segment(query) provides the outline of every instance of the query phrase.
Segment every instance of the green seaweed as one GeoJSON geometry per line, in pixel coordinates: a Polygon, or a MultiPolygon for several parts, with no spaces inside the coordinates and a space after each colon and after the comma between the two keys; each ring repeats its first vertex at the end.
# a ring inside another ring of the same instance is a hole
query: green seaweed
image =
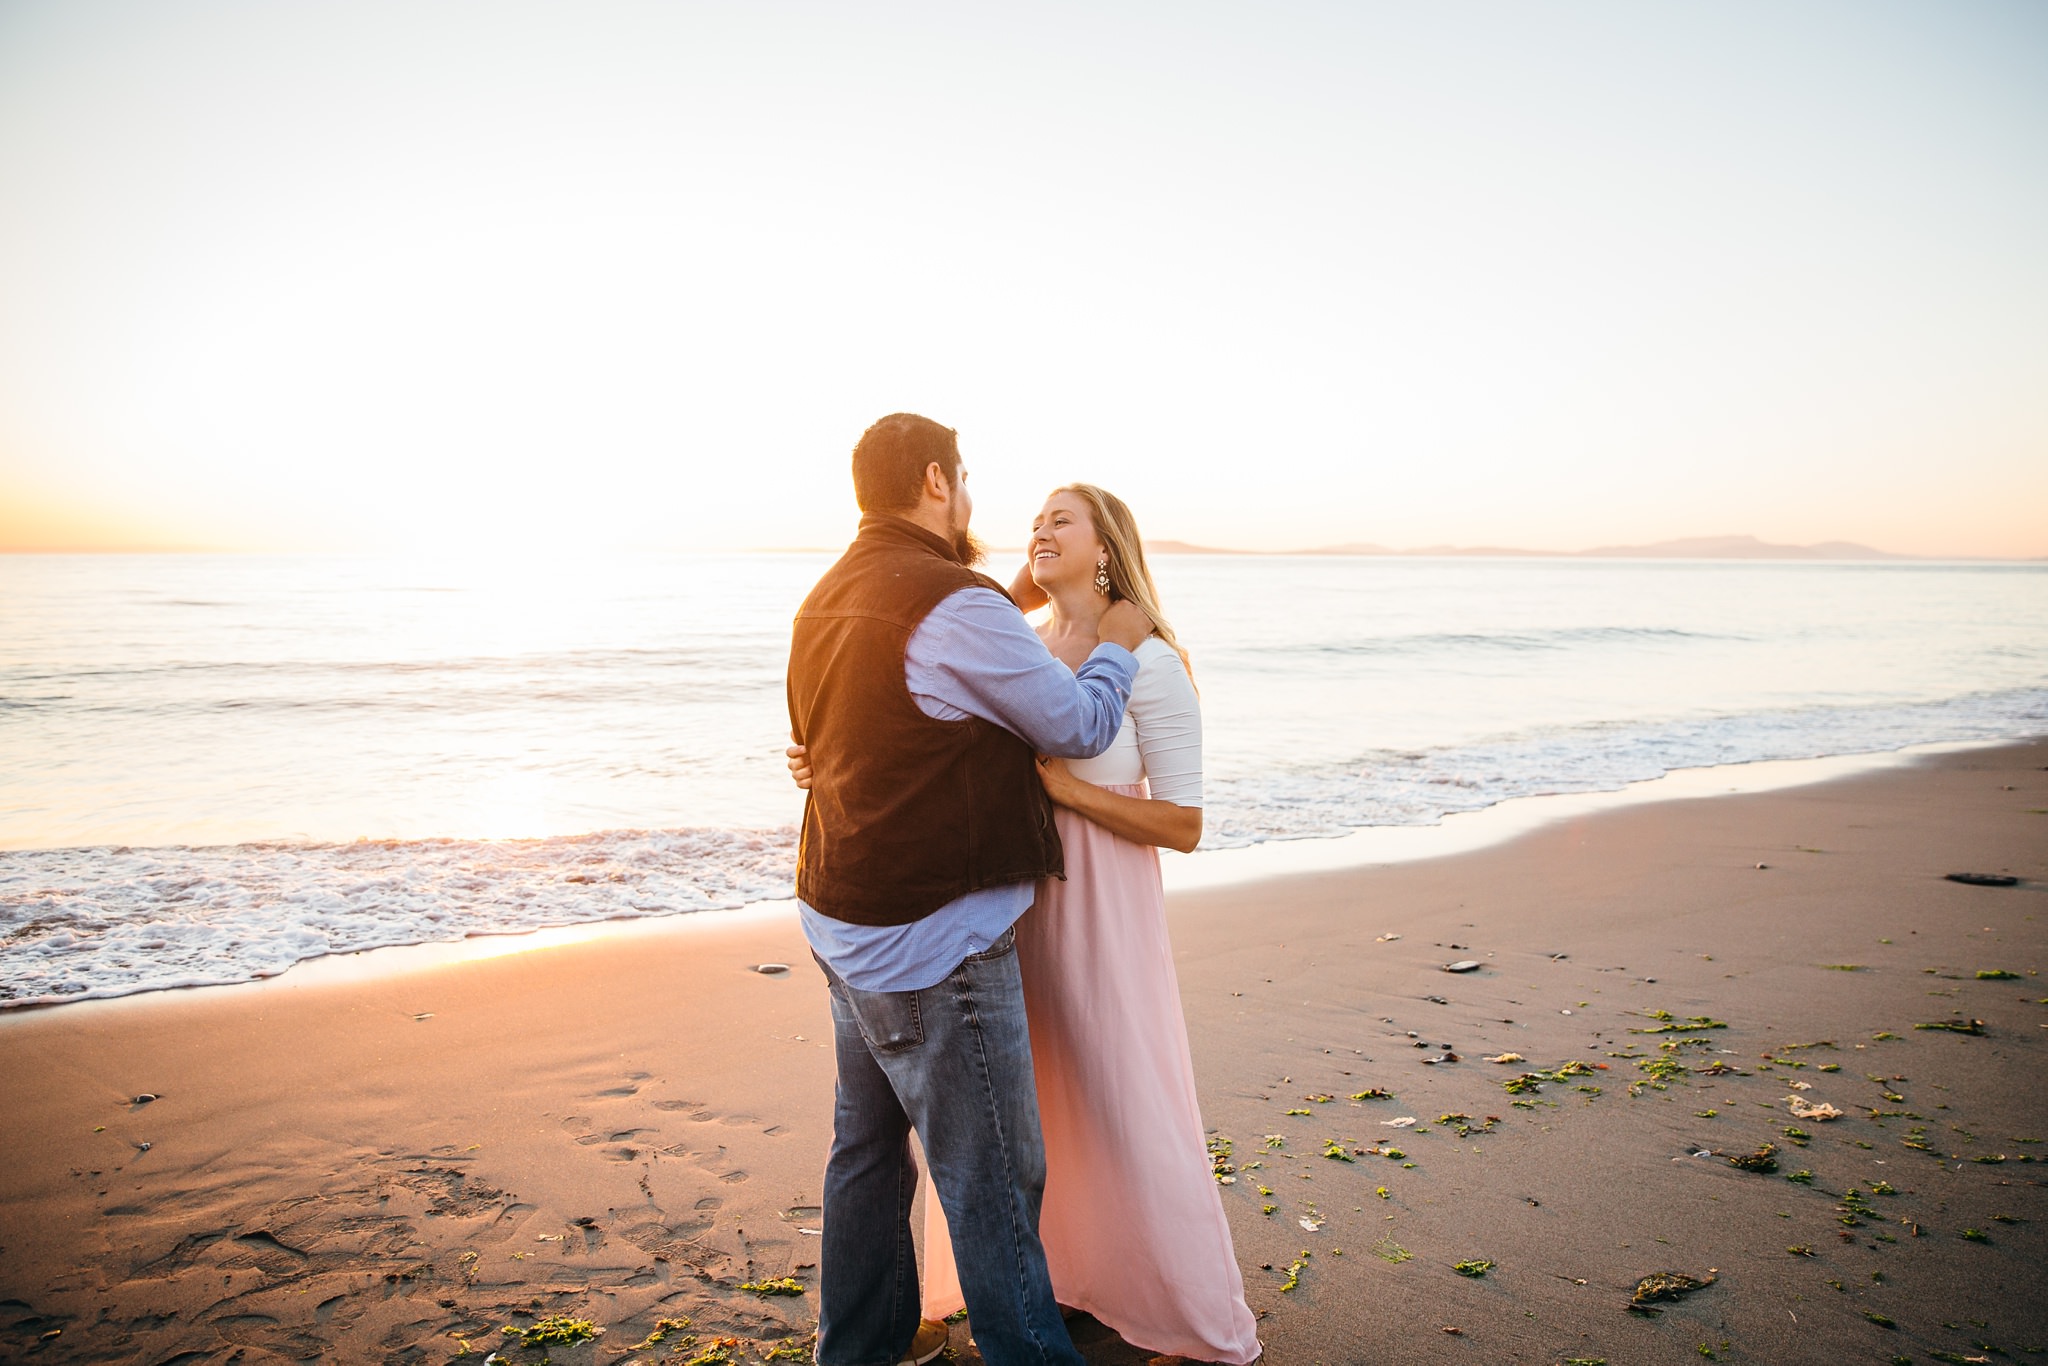
{"type": "Polygon", "coordinates": [[[1983,1020],[1957,1017],[1946,1021],[1915,1023],[1914,1029],[1926,1031],[1943,1031],[1982,1037],[1987,1032],[1983,1020]]]}
{"type": "Polygon", "coordinates": [[[658,1318],[652,1331],[631,1350],[639,1350],[654,1346],[666,1340],[671,1333],[686,1330],[692,1326],[692,1320],[688,1316],[658,1318]]]}
{"type": "Polygon", "coordinates": [[[1411,1260],[1414,1254],[1401,1246],[1389,1235],[1380,1238],[1374,1245],[1372,1250],[1374,1255],[1392,1264],[1397,1264],[1411,1260]]]}
{"type": "Polygon", "coordinates": [[[1703,1016],[1689,1017],[1681,1021],[1674,1017],[1667,1011],[1646,1012],[1647,1017],[1661,1022],[1657,1025],[1646,1028],[1631,1027],[1630,1033],[1647,1035],[1669,1033],[1690,1033],[1713,1029],[1725,1029],[1729,1027],[1726,1022],[1703,1016]]]}
{"type": "Polygon", "coordinates": [[[752,1282],[740,1283],[739,1289],[767,1297],[778,1296],[801,1296],[806,1288],[793,1277],[784,1277],[752,1282]]]}
{"type": "Polygon", "coordinates": [[[1496,1265],[1493,1261],[1485,1259],[1474,1259],[1455,1263],[1453,1269],[1461,1275],[1471,1278],[1481,1278],[1496,1265]]]}
{"type": "Polygon", "coordinates": [[[1227,1136],[1219,1135],[1209,1139],[1206,1144],[1212,1165],[1212,1174],[1219,1184],[1234,1184],[1235,1167],[1230,1161],[1233,1151],[1233,1141],[1227,1136]]]}
{"type": "Polygon", "coordinates": [[[1628,1084],[1630,1096],[1639,1095],[1644,1088],[1665,1091],[1670,1081],[1686,1079],[1690,1073],[1683,1063],[1669,1058],[1642,1058],[1636,1060],[1636,1067],[1646,1075],[1628,1084]]]}
{"type": "Polygon", "coordinates": [[[521,1346],[571,1345],[593,1340],[605,1332],[590,1320],[572,1318],[566,1315],[549,1315],[524,1328],[514,1325],[505,1326],[500,1330],[503,1335],[519,1337],[521,1346]]]}
{"type": "Polygon", "coordinates": [[[2023,975],[2001,969],[1980,970],[1975,973],[1975,980],[1985,981],[1996,980],[2021,980],[2023,975]]]}

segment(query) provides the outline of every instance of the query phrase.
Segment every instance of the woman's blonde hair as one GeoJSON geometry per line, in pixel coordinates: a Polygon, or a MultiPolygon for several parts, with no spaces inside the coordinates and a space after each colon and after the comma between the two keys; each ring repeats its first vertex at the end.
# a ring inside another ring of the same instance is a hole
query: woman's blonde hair
{"type": "Polygon", "coordinates": [[[1052,492],[1073,494],[1088,504],[1094,529],[1107,550],[1110,601],[1130,600],[1151,620],[1153,632],[1176,651],[1192,679],[1191,661],[1187,650],[1179,643],[1161,607],[1156,586],[1144,557],[1143,544],[1132,512],[1121,499],[1101,487],[1084,483],[1071,483],[1052,492]]]}

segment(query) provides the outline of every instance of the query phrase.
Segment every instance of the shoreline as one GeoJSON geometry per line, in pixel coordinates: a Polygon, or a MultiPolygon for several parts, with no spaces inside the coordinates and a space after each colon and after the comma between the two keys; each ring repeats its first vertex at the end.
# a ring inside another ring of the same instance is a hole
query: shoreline
{"type": "MultiPolygon", "coordinates": [[[[1674,770],[1615,789],[1513,797],[1476,810],[1447,813],[1432,825],[1366,826],[1336,837],[1264,840],[1260,843],[1183,855],[1162,850],[1162,874],[1168,895],[1306,875],[1368,868],[1475,852],[1522,837],[1547,825],[1597,812],[1709,796],[1772,792],[1883,771],[1939,755],[2001,748],[2043,739],[1928,742],[1885,751],[1784,760],[1761,760],[1674,770]]],[[[793,896],[732,907],[575,922],[536,929],[476,934],[457,939],[343,950],[302,959],[273,974],[231,982],[146,987],[116,995],[0,1005],[0,1030],[12,1020],[48,1011],[108,1006],[150,997],[339,983],[422,971],[595,940],[629,940],[680,933],[701,918],[737,917],[736,926],[795,915],[793,896]]]]}
{"type": "MultiPolygon", "coordinates": [[[[1272,1363],[1617,1361],[1752,1362],[2026,1357],[2048,1346],[2048,983],[2048,739],[1917,757],[1823,783],[1583,810],[1473,851],[1171,892],[1168,905],[1204,1120],[1237,1169],[1221,1197],[1272,1363]],[[1647,1318],[1624,1310],[1640,1278],[1669,1270],[1713,1283],[1647,1318]],[[2017,887],[1977,888],[1943,880],[1949,871],[2010,872],[2017,887]],[[1798,1120],[1792,1099],[1842,1110],[1834,1120],[1798,1120]],[[1732,1166],[1769,1142],[1776,1172],[1732,1166]],[[1981,1036],[1919,1025],[1983,1020],[1981,1036]]],[[[499,1330],[563,1313],[609,1330],[595,1345],[552,1348],[555,1363],[683,1362],[728,1338],[734,1362],[801,1348],[815,1321],[817,1197],[831,1114],[830,1013],[786,902],[745,915],[673,917],[669,933],[597,935],[407,971],[134,996],[16,1014],[0,1025],[0,1064],[18,1115],[0,1194],[0,1356],[33,1361],[450,1361],[511,1342],[499,1330]],[[787,1275],[804,1294],[768,1298],[741,1288],[787,1275]],[[693,1322],[636,1351],[662,1317],[693,1322]]],[[[1090,1366],[1143,1366],[1150,1354],[1083,1318],[1073,1328],[1090,1366]]]]}

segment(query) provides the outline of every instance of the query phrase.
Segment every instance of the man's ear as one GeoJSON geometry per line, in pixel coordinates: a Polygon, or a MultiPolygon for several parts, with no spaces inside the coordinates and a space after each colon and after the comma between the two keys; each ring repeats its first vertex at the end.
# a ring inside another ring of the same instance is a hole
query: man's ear
{"type": "Polygon", "coordinates": [[[952,488],[941,465],[937,461],[928,463],[924,476],[923,491],[926,496],[936,501],[943,502],[951,501],[952,488]]]}

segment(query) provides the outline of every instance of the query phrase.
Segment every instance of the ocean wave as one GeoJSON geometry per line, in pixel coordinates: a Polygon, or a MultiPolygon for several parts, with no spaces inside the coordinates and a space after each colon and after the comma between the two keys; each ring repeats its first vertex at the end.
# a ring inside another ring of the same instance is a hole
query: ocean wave
{"type": "Polygon", "coordinates": [[[1527,796],[1615,790],[1683,768],[1888,751],[1923,743],[2015,739],[2048,732],[2048,687],[1983,692],[1939,701],[1883,705],[1800,707],[1735,715],[1569,727],[1438,749],[1368,752],[1340,762],[1207,780],[1204,848],[1240,847],[1270,840],[1338,837],[1365,826],[1435,824],[1445,816],[1527,796]]]}
{"type": "MultiPolygon", "coordinates": [[[[1582,649],[1589,646],[1654,644],[1661,642],[1724,642],[1742,640],[1742,636],[1662,627],[1599,626],[1486,632],[1422,632],[1333,641],[1315,641],[1257,646],[1256,653],[1271,660],[1357,656],[1423,655],[1446,651],[1469,653],[1489,651],[1518,652],[1582,649]]],[[[1228,646],[1216,648],[1218,654],[1232,652],[1228,646]]]]}
{"type": "Polygon", "coordinates": [[[249,844],[232,846],[37,850],[0,855],[0,942],[6,949],[0,1004],[16,1006],[109,997],[168,987],[233,983],[271,976],[298,962],[323,955],[591,922],[730,908],[791,895],[796,831],[788,829],[629,831],[518,841],[364,841],[345,844],[249,844]]]}
{"type": "MultiPolygon", "coordinates": [[[[585,923],[729,908],[792,896],[796,831],[784,828],[632,830],[526,840],[432,840],[50,849],[0,854],[0,1007],[45,1004],[263,978],[322,955],[585,923]]],[[[1929,742],[2010,739],[2048,732],[2048,688],[2019,688],[1922,703],[1797,708],[1651,722],[1633,721],[1560,728],[1446,747],[1365,752],[1340,763],[1299,765],[1208,779],[1205,849],[1343,835],[1367,825],[1431,825],[1447,815],[1537,794],[1613,790],[1681,768],[1883,751],[1929,742]]]]}

